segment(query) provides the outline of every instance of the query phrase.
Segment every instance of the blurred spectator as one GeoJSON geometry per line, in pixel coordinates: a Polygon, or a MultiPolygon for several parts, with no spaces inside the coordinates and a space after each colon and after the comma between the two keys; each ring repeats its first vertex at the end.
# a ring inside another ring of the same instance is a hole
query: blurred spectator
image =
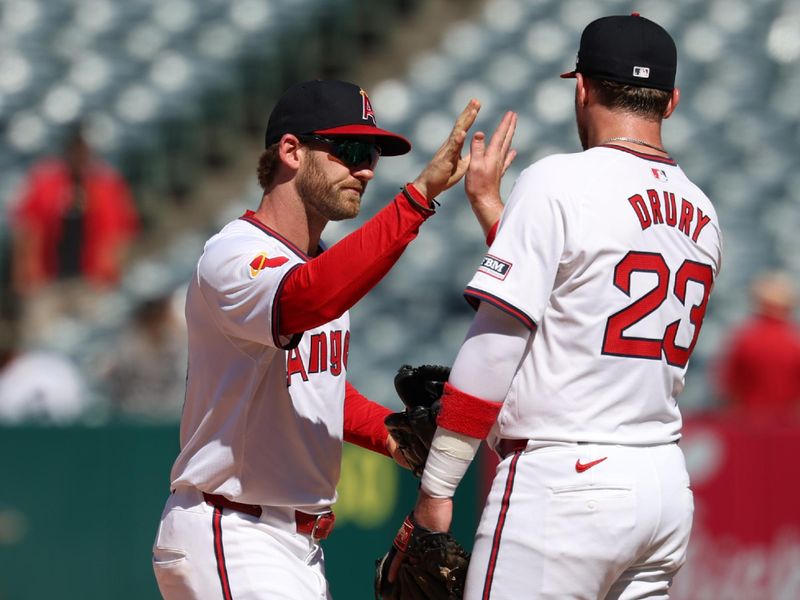
{"type": "Polygon", "coordinates": [[[25,178],[20,195],[12,205],[11,223],[13,231],[12,284],[15,292],[22,298],[25,322],[34,326],[64,312],[74,312],[83,310],[82,301],[90,305],[93,291],[116,284],[130,242],[138,229],[138,218],[128,186],[124,180],[112,167],[93,155],[80,127],[75,127],[69,135],[61,155],[44,159],[33,166],[25,178]]]}
{"type": "Polygon", "coordinates": [[[40,351],[20,351],[16,327],[10,322],[0,322],[0,422],[6,424],[17,424],[28,423],[65,425],[80,419],[90,406],[90,399],[82,374],[68,359],[56,353],[40,351]]]}
{"type": "Polygon", "coordinates": [[[717,379],[720,391],[730,409],[752,420],[778,420],[788,418],[800,418],[800,331],[791,319],[798,300],[792,281],[783,272],[769,272],[754,279],[751,288],[753,314],[732,333],[718,367],[717,379]]]}
{"type": "Polygon", "coordinates": [[[181,310],[177,310],[171,296],[165,295],[144,302],[137,307],[130,325],[120,338],[104,364],[100,366],[101,385],[108,396],[114,416],[129,419],[154,422],[175,422],[179,420],[184,396],[187,359],[187,345],[185,321],[181,310]]]}

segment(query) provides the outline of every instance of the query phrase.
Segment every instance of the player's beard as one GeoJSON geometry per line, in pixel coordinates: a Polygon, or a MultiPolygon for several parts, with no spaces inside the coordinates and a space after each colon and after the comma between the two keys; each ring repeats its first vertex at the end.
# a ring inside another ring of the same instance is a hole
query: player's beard
{"type": "Polygon", "coordinates": [[[365,184],[357,179],[350,187],[343,188],[339,186],[345,184],[333,184],[327,179],[325,171],[319,166],[317,155],[309,153],[306,160],[297,175],[296,188],[305,205],[328,221],[338,221],[353,218],[359,214],[361,197],[365,184]]]}

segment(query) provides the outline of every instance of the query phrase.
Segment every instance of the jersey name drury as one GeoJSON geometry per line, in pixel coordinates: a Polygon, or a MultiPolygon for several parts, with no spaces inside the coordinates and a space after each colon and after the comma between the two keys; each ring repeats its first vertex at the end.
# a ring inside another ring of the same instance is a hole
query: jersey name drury
{"type": "Polygon", "coordinates": [[[687,199],[681,198],[679,208],[675,193],[664,190],[660,192],[654,189],[647,189],[644,194],[636,194],[629,197],[628,201],[636,214],[643,231],[653,225],[662,224],[677,228],[696,243],[702,230],[711,220],[710,216],[704,214],[701,208],[697,207],[687,199]]]}

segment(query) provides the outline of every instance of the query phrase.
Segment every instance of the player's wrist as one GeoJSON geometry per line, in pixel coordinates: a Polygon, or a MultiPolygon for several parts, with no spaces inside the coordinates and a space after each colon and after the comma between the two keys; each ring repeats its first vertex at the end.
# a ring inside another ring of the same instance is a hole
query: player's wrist
{"type": "Polygon", "coordinates": [[[439,498],[428,495],[424,491],[420,491],[417,501],[409,519],[416,526],[422,527],[431,531],[449,531],[452,520],[453,503],[452,498],[439,498]]]}
{"type": "Polygon", "coordinates": [[[439,427],[434,435],[431,446],[422,476],[420,488],[421,492],[431,498],[444,499],[452,498],[457,488],[478,450],[481,440],[439,427]]]}
{"type": "Polygon", "coordinates": [[[422,181],[418,179],[413,182],[408,183],[403,187],[402,192],[404,196],[410,204],[427,215],[433,214],[438,204],[435,198],[429,197],[427,185],[422,181]]]}
{"type": "Polygon", "coordinates": [[[485,235],[488,236],[491,229],[499,220],[504,208],[504,205],[499,195],[492,194],[478,197],[472,195],[468,196],[471,207],[485,235]]]}

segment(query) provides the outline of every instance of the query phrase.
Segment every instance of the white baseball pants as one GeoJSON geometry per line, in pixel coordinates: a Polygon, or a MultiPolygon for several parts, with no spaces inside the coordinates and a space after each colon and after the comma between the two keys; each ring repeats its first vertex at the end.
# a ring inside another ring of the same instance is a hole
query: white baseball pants
{"type": "Polygon", "coordinates": [[[500,462],[477,531],[466,587],[465,600],[666,599],[673,577],[685,560],[694,506],[683,455],[677,444],[642,447],[582,443],[539,445],[530,442],[525,450],[514,452],[500,462]]]}
{"type": "Polygon", "coordinates": [[[165,600],[331,600],[325,575],[323,549],[308,535],[297,533],[294,509],[276,507],[263,510],[260,518],[232,510],[212,507],[204,501],[200,492],[190,488],[178,488],[168,499],[161,518],[153,549],[153,566],[159,589],[165,600]]]}

